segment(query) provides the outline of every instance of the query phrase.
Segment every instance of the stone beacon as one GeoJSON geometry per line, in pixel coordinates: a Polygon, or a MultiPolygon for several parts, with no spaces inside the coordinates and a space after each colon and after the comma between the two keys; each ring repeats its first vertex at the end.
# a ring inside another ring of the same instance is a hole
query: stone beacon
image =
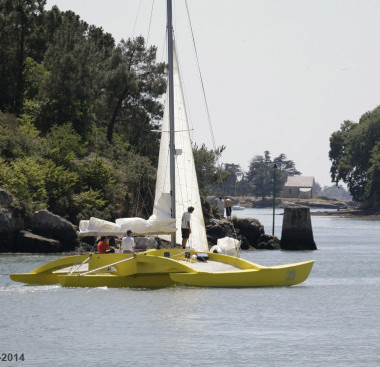
{"type": "Polygon", "coordinates": [[[310,213],[310,208],[306,207],[298,207],[296,208],[285,208],[284,213],[280,248],[284,250],[316,250],[317,248],[313,236],[310,213]]]}

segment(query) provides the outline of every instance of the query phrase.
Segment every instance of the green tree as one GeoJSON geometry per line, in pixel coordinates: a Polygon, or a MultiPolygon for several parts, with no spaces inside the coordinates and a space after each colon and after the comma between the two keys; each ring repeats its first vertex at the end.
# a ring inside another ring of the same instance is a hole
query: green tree
{"type": "Polygon", "coordinates": [[[41,115],[37,123],[38,127],[44,132],[49,130],[52,122],[58,124],[71,123],[76,131],[82,136],[88,133],[94,118],[93,113],[94,93],[97,68],[96,66],[98,61],[94,56],[93,45],[88,41],[86,34],[88,27],[87,23],[80,20],[79,16],[69,10],[68,12],[62,13],[62,23],[56,30],[53,36],[52,42],[48,45],[44,60],[44,64],[49,73],[49,77],[45,84],[45,93],[47,100],[42,108],[41,115]]]}
{"type": "Polygon", "coordinates": [[[56,166],[54,162],[47,160],[44,166],[43,172],[47,197],[47,206],[49,210],[64,217],[68,217],[68,213],[70,209],[72,198],[75,193],[75,187],[79,180],[77,173],[69,170],[62,166],[56,166]]]}
{"type": "Polygon", "coordinates": [[[152,129],[157,128],[163,112],[163,107],[159,99],[166,90],[165,69],[165,63],[156,63],[156,47],[146,48],[144,38],[138,37],[134,39],[129,39],[120,43],[108,61],[108,66],[104,73],[103,85],[104,101],[99,116],[103,116],[103,120],[107,122],[107,139],[110,143],[114,143],[114,133],[119,134],[134,147],[136,153],[148,156],[152,159],[156,159],[158,148],[158,134],[152,133],[152,129]]]}
{"type": "Polygon", "coordinates": [[[286,182],[288,176],[294,176],[299,175],[302,173],[296,169],[294,161],[290,160],[288,160],[285,154],[281,153],[278,157],[274,158],[273,162],[276,166],[276,195],[278,195],[283,189],[286,182]]]}
{"type": "Polygon", "coordinates": [[[282,190],[288,176],[299,175],[300,173],[296,168],[294,162],[291,160],[287,160],[286,155],[282,153],[272,161],[269,151],[265,151],[263,156],[257,155],[251,160],[248,172],[247,171],[246,179],[251,188],[251,193],[255,196],[263,198],[273,195],[273,182],[275,173],[274,170],[276,170],[276,195],[282,190]]]}
{"type": "Polygon", "coordinates": [[[100,192],[104,194],[107,193],[110,188],[109,186],[115,183],[113,176],[113,168],[111,163],[107,163],[105,159],[96,156],[89,159],[84,160],[80,165],[79,174],[80,175],[81,187],[95,191],[100,192]]]}
{"type": "Polygon", "coordinates": [[[104,206],[106,205],[106,201],[102,199],[102,194],[95,190],[91,190],[81,192],[73,195],[71,206],[71,217],[73,221],[78,222],[81,220],[87,220],[91,217],[97,217],[107,219],[112,219],[104,215],[104,206]]]}
{"type": "Polygon", "coordinates": [[[126,152],[126,158],[116,169],[115,173],[119,188],[115,193],[115,202],[120,204],[114,208],[119,215],[120,216],[137,216],[146,218],[151,215],[153,207],[156,176],[156,167],[152,165],[151,161],[146,157],[138,155],[132,152],[126,152]]]}
{"type": "Polygon", "coordinates": [[[9,114],[4,114],[0,112],[0,156],[5,160],[9,162],[15,159],[38,154],[40,144],[39,133],[34,126],[27,118],[22,118],[18,119],[14,116],[9,114]]]}
{"type": "Polygon", "coordinates": [[[203,143],[201,147],[199,147],[195,143],[193,146],[193,152],[199,188],[201,197],[205,197],[210,194],[211,189],[212,191],[218,190],[220,196],[224,194],[223,186],[222,188],[223,179],[229,175],[228,173],[224,173],[218,163],[220,157],[225,148],[226,147],[222,146],[214,150],[212,149],[208,149],[203,143]]]}
{"type": "Polygon", "coordinates": [[[45,0],[0,0],[0,102],[0,110],[17,114],[21,113],[24,98],[25,82],[24,77],[25,61],[27,57],[32,55],[34,58],[44,53],[41,49],[41,27],[43,23],[44,15],[43,9],[46,2],[45,0]]]}
{"type": "Polygon", "coordinates": [[[24,202],[28,212],[47,206],[48,197],[45,186],[44,165],[38,158],[32,157],[28,157],[24,158],[18,158],[8,163],[4,162],[0,162],[0,186],[8,190],[20,200],[24,202]]]}
{"type": "Polygon", "coordinates": [[[264,198],[272,193],[273,183],[273,163],[271,160],[269,151],[265,151],[263,156],[257,155],[250,161],[249,169],[247,175],[247,179],[252,189],[252,193],[256,196],[264,198]]]}
{"type": "Polygon", "coordinates": [[[79,158],[85,155],[87,150],[87,146],[80,136],[74,130],[71,124],[65,124],[60,126],[56,125],[52,126],[42,143],[44,150],[44,157],[53,161],[58,166],[63,166],[67,168],[73,168],[75,159],[79,158]]]}
{"type": "Polygon", "coordinates": [[[371,152],[370,165],[368,172],[368,181],[366,187],[366,197],[372,201],[372,207],[377,209],[380,208],[380,142],[377,142],[371,152]]]}
{"type": "Polygon", "coordinates": [[[332,181],[336,183],[342,181],[347,184],[350,193],[355,201],[362,202],[366,202],[368,207],[379,208],[377,197],[377,181],[378,167],[377,163],[378,155],[378,150],[377,146],[380,141],[380,107],[376,107],[373,111],[365,113],[360,119],[359,123],[355,123],[350,121],[345,121],[341,126],[340,130],[333,133],[330,138],[330,146],[329,157],[332,163],[330,170],[332,181]]]}
{"type": "Polygon", "coordinates": [[[240,166],[240,165],[235,164],[231,163],[227,163],[223,165],[223,171],[227,174],[229,174],[229,176],[225,178],[224,183],[224,190],[226,195],[233,196],[237,196],[242,195],[242,191],[241,186],[243,176],[243,172],[240,166]]]}

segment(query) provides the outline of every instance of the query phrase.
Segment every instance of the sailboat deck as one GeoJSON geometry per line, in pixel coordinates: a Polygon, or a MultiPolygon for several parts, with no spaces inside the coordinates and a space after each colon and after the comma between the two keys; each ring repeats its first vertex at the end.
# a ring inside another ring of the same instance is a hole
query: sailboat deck
{"type": "Polygon", "coordinates": [[[71,266],[54,271],[53,273],[58,274],[64,274],[72,272],[74,273],[78,273],[85,272],[89,270],[88,264],[79,264],[81,265],[77,265],[71,266]]]}
{"type": "Polygon", "coordinates": [[[207,272],[214,272],[239,271],[242,269],[241,268],[228,264],[209,260],[206,262],[201,261],[193,262],[180,260],[179,262],[180,262],[198,271],[207,272]]]}

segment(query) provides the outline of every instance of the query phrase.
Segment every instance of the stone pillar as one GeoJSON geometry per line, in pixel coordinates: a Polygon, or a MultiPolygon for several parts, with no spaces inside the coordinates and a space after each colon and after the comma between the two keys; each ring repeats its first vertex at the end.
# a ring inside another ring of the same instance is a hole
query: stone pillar
{"type": "Polygon", "coordinates": [[[295,208],[285,208],[284,213],[282,231],[280,246],[282,250],[316,250],[317,248],[313,238],[313,234],[310,213],[310,208],[306,207],[299,207],[295,208]]]}

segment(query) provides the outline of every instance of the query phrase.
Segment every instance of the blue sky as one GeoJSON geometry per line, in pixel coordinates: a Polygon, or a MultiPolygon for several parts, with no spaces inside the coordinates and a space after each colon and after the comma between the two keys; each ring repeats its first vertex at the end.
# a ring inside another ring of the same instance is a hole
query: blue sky
{"type": "MultiPolygon", "coordinates": [[[[187,0],[215,139],[216,146],[227,146],[220,162],[240,164],[243,169],[247,169],[250,159],[269,149],[273,158],[282,153],[295,162],[297,169],[307,176],[314,176],[321,185],[330,185],[328,152],[330,134],[338,129],[344,120],[358,121],[361,115],[380,105],[380,84],[379,79],[380,45],[380,0],[234,0],[187,0]]],[[[166,5],[164,0],[156,0],[152,8],[153,0],[47,0],[47,8],[57,5],[61,10],[72,10],[88,23],[97,25],[113,35],[115,40],[142,35],[158,47],[158,57],[161,62],[166,59],[165,48],[166,5]]],[[[198,74],[184,0],[174,0],[174,26],[178,50],[195,142],[212,147],[212,139],[198,74]]]]}

